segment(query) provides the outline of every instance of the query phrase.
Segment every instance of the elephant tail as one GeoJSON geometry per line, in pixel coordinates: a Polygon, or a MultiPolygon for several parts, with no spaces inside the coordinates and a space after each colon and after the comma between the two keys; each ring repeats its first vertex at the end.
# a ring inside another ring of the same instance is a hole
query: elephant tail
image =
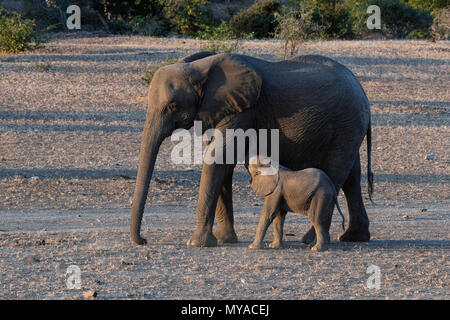
{"type": "Polygon", "coordinates": [[[369,124],[366,136],[367,148],[367,171],[368,189],[368,193],[370,201],[373,203],[372,197],[373,191],[373,185],[374,175],[372,171],[371,170],[371,157],[372,141],[371,126],[371,122],[369,122],[369,124]]]}
{"type": "Polygon", "coordinates": [[[337,200],[337,195],[334,199],[337,209],[339,213],[342,218],[342,229],[344,232],[345,228],[345,219],[343,214],[341,210],[337,200]]]}

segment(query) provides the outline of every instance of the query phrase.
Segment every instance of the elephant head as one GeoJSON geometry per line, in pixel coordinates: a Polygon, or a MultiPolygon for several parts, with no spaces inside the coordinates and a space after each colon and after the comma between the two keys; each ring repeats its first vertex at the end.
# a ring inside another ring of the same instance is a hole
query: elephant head
{"type": "Polygon", "coordinates": [[[174,64],[160,68],[155,74],[149,87],[148,98],[148,107],[142,137],[139,164],[132,206],[131,224],[130,228],[132,241],[139,245],[147,243],[140,235],[141,222],[150,183],[158,151],[162,141],[178,128],[188,129],[194,125],[194,120],[202,121],[203,129],[215,127],[224,117],[239,113],[252,107],[259,97],[261,85],[261,79],[244,58],[238,55],[224,54],[216,55],[212,52],[200,52],[185,58],[174,64]]]}
{"type": "Polygon", "coordinates": [[[250,158],[248,169],[252,178],[251,183],[251,187],[255,192],[259,196],[266,196],[272,193],[278,185],[280,177],[278,168],[275,168],[270,161],[271,161],[268,157],[261,162],[262,156],[255,156],[250,158]]]}

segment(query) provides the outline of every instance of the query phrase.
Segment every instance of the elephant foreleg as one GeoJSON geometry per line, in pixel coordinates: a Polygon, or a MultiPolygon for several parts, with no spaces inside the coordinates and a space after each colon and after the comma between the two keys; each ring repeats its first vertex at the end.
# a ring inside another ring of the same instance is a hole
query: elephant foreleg
{"type": "Polygon", "coordinates": [[[217,238],[212,234],[212,230],[214,222],[214,218],[218,202],[225,179],[233,169],[234,167],[230,165],[218,164],[215,163],[211,164],[204,164],[202,170],[196,214],[196,230],[187,243],[188,246],[203,247],[217,246],[217,238]]]}
{"type": "Polygon", "coordinates": [[[237,243],[238,239],[234,229],[234,218],[233,214],[232,193],[232,179],[233,171],[231,171],[226,177],[223,184],[221,188],[221,192],[219,196],[216,209],[215,214],[218,224],[217,228],[215,232],[215,236],[219,244],[228,243],[237,243]]]}
{"type": "Polygon", "coordinates": [[[361,172],[360,159],[358,154],[349,176],[343,185],[342,188],[345,198],[349,221],[347,230],[339,237],[339,241],[358,242],[362,242],[369,241],[370,237],[369,228],[369,219],[366,212],[362,198],[360,182],[361,176],[361,172]]]}

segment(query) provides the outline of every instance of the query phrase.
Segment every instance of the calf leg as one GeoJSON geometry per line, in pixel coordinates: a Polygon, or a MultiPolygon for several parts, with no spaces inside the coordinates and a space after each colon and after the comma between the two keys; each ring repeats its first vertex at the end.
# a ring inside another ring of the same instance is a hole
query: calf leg
{"type": "Polygon", "coordinates": [[[265,236],[267,229],[274,219],[279,212],[279,197],[275,194],[270,194],[272,195],[266,196],[263,207],[261,211],[259,223],[257,229],[255,238],[252,244],[248,245],[250,249],[260,249],[264,247],[263,240],[265,236]]]}
{"type": "Polygon", "coordinates": [[[279,248],[283,247],[283,243],[282,239],[283,235],[283,229],[285,218],[285,217],[287,213],[286,211],[280,210],[273,222],[273,237],[274,237],[273,241],[269,246],[269,247],[274,248],[279,248]]]}
{"type": "Polygon", "coordinates": [[[332,195],[324,194],[319,194],[314,197],[311,203],[309,211],[308,216],[312,223],[316,233],[316,240],[315,245],[311,248],[313,252],[314,251],[323,251],[327,250],[330,242],[330,238],[329,231],[333,212],[334,204],[332,195]]]}

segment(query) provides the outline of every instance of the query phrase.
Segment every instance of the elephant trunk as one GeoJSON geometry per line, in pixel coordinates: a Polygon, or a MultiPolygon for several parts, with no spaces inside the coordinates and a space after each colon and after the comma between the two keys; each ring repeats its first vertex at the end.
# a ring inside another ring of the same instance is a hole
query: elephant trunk
{"type": "Polygon", "coordinates": [[[141,223],[153,171],[160,145],[165,137],[165,135],[161,129],[163,128],[162,121],[154,121],[147,119],[144,127],[140,151],[140,155],[139,164],[132,206],[132,210],[130,228],[131,238],[134,243],[141,245],[146,244],[146,240],[141,237],[140,234],[141,223]]]}

